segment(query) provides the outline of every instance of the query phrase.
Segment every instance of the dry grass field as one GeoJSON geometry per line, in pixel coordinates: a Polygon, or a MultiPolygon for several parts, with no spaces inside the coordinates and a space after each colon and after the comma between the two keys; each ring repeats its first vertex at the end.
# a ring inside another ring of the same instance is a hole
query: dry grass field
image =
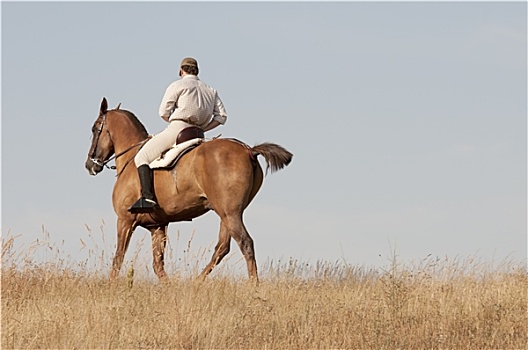
{"type": "Polygon", "coordinates": [[[493,268],[469,259],[463,262],[427,260],[414,267],[404,267],[393,261],[387,269],[365,269],[338,263],[318,263],[312,266],[294,261],[278,264],[269,264],[261,269],[262,282],[256,287],[237,274],[220,270],[203,283],[177,274],[163,284],[135,275],[130,264],[120,280],[111,284],[102,276],[70,267],[60,259],[56,262],[37,264],[16,260],[11,240],[4,240],[2,254],[2,284],[1,349],[333,349],[528,349],[528,275],[524,264],[506,263],[493,268]]]}

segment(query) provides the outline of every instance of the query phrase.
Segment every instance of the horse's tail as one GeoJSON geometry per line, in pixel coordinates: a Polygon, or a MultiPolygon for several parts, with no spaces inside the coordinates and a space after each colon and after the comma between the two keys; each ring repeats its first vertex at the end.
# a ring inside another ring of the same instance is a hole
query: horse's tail
{"type": "Polygon", "coordinates": [[[292,161],[293,154],[291,153],[281,146],[276,144],[265,142],[267,143],[258,144],[251,148],[252,153],[255,158],[259,154],[263,156],[267,163],[266,174],[269,168],[272,173],[281,169],[288,165],[292,161]]]}

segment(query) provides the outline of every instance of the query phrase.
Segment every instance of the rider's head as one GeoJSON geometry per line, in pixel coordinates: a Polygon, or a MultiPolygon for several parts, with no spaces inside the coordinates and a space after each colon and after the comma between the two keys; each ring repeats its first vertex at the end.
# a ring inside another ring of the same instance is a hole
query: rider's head
{"type": "Polygon", "coordinates": [[[198,76],[199,70],[197,61],[194,58],[188,57],[182,60],[180,67],[181,67],[180,76],[182,75],[182,71],[187,74],[194,75],[198,76]]]}

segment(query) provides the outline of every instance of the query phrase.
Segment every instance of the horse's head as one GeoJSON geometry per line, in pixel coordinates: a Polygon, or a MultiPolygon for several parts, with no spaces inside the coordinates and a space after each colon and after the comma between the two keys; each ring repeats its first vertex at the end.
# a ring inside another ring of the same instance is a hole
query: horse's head
{"type": "Polygon", "coordinates": [[[86,168],[91,175],[96,175],[103,170],[106,161],[111,157],[114,152],[114,145],[108,127],[107,118],[108,104],[106,98],[103,98],[101,103],[99,116],[92,127],[92,142],[85,165],[86,168]]]}

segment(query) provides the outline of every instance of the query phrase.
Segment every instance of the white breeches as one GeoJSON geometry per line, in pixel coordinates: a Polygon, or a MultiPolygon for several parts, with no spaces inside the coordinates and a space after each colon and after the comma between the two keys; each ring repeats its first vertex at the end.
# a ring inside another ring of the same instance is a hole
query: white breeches
{"type": "Polygon", "coordinates": [[[166,129],[155,135],[141,148],[134,159],[137,168],[138,166],[145,164],[149,164],[161,156],[161,154],[167,150],[175,144],[177,137],[182,130],[192,125],[179,120],[175,120],[170,122],[169,126],[166,129]]]}

